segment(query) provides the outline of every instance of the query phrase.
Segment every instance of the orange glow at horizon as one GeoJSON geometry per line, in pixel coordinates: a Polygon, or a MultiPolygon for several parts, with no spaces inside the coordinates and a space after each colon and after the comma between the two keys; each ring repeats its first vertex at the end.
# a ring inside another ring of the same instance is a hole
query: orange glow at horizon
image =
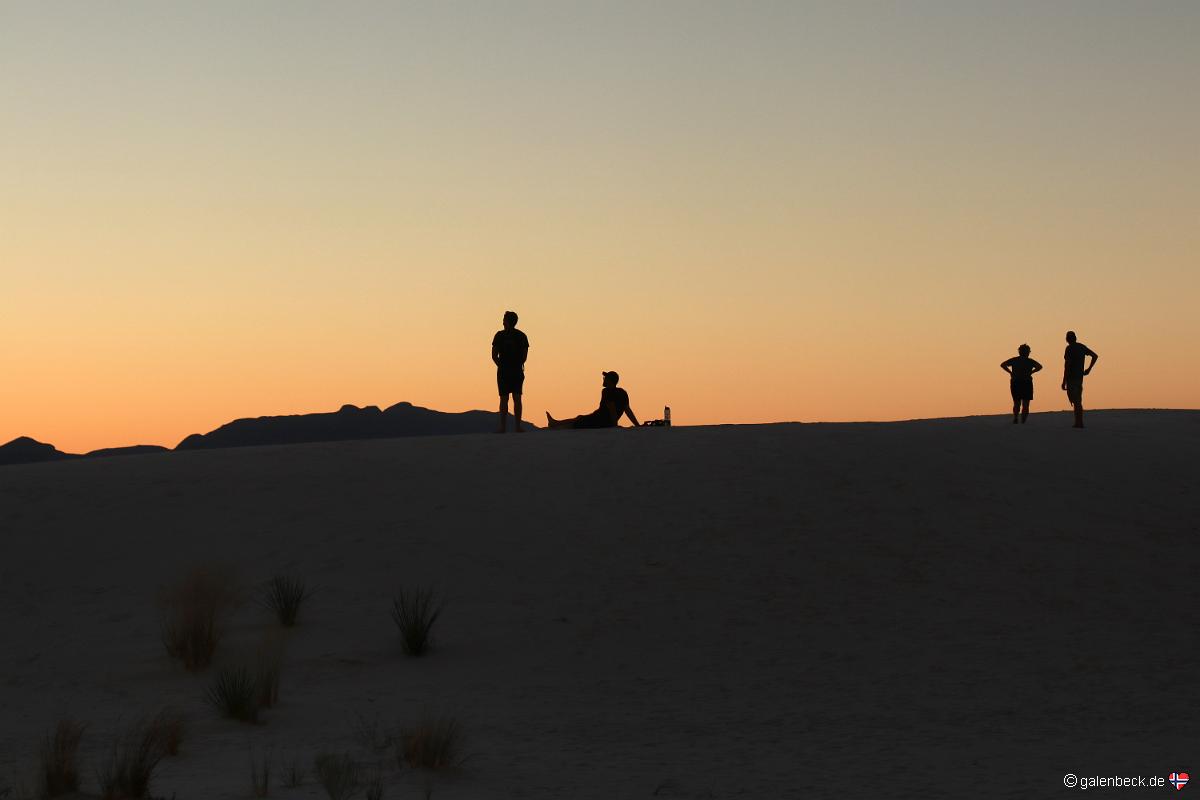
{"type": "Polygon", "coordinates": [[[71,452],[134,444],[171,445],[236,418],[408,402],[450,412],[497,406],[488,346],[505,309],[515,309],[531,342],[524,417],[535,423],[596,408],[601,370],[619,370],[639,418],[656,418],[668,404],[678,424],[877,420],[1008,412],[1007,378],[997,365],[1027,341],[1040,363],[1033,412],[1068,408],[1058,383],[1067,328],[1101,355],[1084,393],[1087,407],[1200,407],[1200,384],[1189,354],[1200,338],[1195,298],[1200,295],[1200,108],[1194,101],[1200,9],[1069,3],[1043,8],[852,9],[846,4],[744,8],[729,4],[608,4],[570,9],[516,2],[506,11],[270,4],[202,10],[139,5],[7,11],[0,40],[0,93],[9,112],[0,134],[6,164],[0,188],[0,443],[24,434],[71,452]]]}

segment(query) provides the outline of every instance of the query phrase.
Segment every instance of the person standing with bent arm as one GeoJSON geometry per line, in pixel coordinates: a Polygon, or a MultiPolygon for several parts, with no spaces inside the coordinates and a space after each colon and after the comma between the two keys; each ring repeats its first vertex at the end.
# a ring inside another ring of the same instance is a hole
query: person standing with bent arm
{"type": "Polygon", "coordinates": [[[1010,375],[1010,392],[1013,402],[1013,424],[1025,423],[1029,414],[1029,407],[1033,397],[1033,374],[1039,371],[1043,368],[1041,364],[1029,357],[1031,352],[1029,344],[1022,344],[1018,349],[1018,356],[1006,360],[999,366],[1010,375]]]}
{"type": "Polygon", "coordinates": [[[1083,378],[1090,373],[1099,356],[1085,345],[1077,341],[1077,337],[1074,331],[1067,331],[1066,336],[1067,345],[1064,354],[1064,372],[1062,389],[1067,392],[1068,398],[1073,405],[1075,421],[1073,428],[1083,428],[1083,407],[1082,402],[1083,378]],[[1091,361],[1085,368],[1084,361],[1090,355],[1091,361]]]}

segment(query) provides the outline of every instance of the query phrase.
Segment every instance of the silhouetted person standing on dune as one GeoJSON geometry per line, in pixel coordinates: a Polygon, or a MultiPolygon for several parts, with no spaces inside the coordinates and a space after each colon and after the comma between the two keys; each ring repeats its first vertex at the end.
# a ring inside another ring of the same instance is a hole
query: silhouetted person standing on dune
{"type": "Polygon", "coordinates": [[[1043,369],[1042,365],[1029,357],[1031,350],[1028,344],[1022,344],[1018,349],[1018,356],[1006,360],[999,366],[1010,375],[1010,391],[1013,402],[1013,423],[1025,423],[1029,413],[1029,406],[1033,396],[1033,374],[1043,369]]]}
{"type": "Polygon", "coordinates": [[[527,358],[529,342],[525,334],[515,327],[519,317],[514,311],[506,311],[503,317],[503,329],[497,332],[493,339],[491,351],[492,359],[497,367],[497,381],[500,400],[499,408],[500,416],[499,432],[505,433],[507,424],[509,394],[513,396],[513,412],[515,419],[515,432],[522,432],[522,399],[524,375],[523,369],[527,358]]]}
{"type": "Polygon", "coordinates": [[[619,379],[618,372],[603,372],[603,386],[599,408],[592,413],[565,420],[556,420],[547,411],[546,415],[548,427],[552,429],[580,429],[617,427],[622,416],[627,416],[635,428],[640,424],[630,407],[628,394],[625,390],[617,387],[619,379]]]}
{"type": "Polygon", "coordinates": [[[1067,345],[1064,354],[1064,374],[1062,386],[1074,408],[1075,428],[1083,428],[1083,407],[1082,402],[1083,378],[1090,373],[1099,356],[1084,344],[1078,342],[1074,331],[1067,331],[1066,336],[1067,345]],[[1091,356],[1091,361],[1085,368],[1084,363],[1087,356],[1091,356]]]}

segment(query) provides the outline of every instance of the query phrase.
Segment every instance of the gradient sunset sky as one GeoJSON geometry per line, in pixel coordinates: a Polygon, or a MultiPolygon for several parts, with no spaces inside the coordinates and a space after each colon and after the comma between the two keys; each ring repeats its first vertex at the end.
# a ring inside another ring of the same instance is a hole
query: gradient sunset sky
{"type": "Polygon", "coordinates": [[[504,309],[515,309],[532,343],[526,382],[526,419],[595,409],[602,370],[618,370],[640,417],[657,417],[668,403],[680,423],[893,419],[1008,412],[1007,379],[997,366],[1025,341],[1048,370],[1038,378],[1034,411],[1068,407],[1059,386],[1064,331],[1072,327],[1101,357],[1085,395],[1088,407],[1199,407],[1200,266],[1200,2],[428,2],[36,2],[0,3],[0,442],[25,434],[72,452],[137,443],[168,444],[238,417],[410,402],[446,410],[495,407],[495,375],[487,351],[504,309]]]}

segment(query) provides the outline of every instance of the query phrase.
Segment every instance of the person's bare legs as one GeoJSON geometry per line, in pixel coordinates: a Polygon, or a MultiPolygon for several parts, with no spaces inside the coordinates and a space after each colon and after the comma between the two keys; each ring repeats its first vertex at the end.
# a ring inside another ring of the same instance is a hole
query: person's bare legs
{"type": "Polygon", "coordinates": [[[1082,403],[1073,403],[1074,409],[1075,422],[1073,427],[1078,428],[1083,428],[1083,410],[1082,403]]]}
{"type": "Polygon", "coordinates": [[[559,420],[554,418],[546,411],[547,425],[549,429],[562,429],[571,428],[574,422],[574,418],[567,420],[559,420]]]}
{"type": "Polygon", "coordinates": [[[1021,400],[1014,400],[1013,409],[1013,424],[1017,424],[1021,407],[1021,400]]]}
{"type": "Polygon", "coordinates": [[[1022,403],[1021,415],[1020,419],[1022,424],[1026,423],[1029,413],[1029,401],[1025,399],[1022,403]]]}
{"type": "Polygon", "coordinates": [[[514,432],[523,432],[522,421],[523,408],[522,403],[522,394],[513,394],[513,414],[515,422],[514,432]]]}
{"type": "Polygon", "coordinates": [[[499,407],[500,421],[497,433],[505,433],[507,425],[509,395],[505,393],[500,395],[499,407]]]}

